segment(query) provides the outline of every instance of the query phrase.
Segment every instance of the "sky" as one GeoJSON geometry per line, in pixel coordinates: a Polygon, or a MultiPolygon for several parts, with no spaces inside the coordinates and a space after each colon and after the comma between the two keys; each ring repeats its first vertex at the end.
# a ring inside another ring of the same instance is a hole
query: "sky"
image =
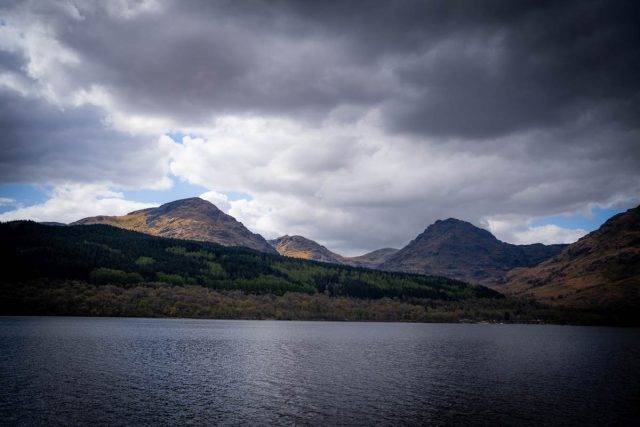
{"type": "Polygon", "coordinates": [[[0,1],[0,221],[19,219],[67,222],[98,214],[115,215],[185,197],[202,196],[267,238],[299,233],[348,256],[383,247],[402,247],[437,219],[456,217],[486,228],[510,243],[570,243],[602,224],[610,216],[639,204],[640,195],[640,8],[635,1],[323,1],[89,1],[0,1]]]}

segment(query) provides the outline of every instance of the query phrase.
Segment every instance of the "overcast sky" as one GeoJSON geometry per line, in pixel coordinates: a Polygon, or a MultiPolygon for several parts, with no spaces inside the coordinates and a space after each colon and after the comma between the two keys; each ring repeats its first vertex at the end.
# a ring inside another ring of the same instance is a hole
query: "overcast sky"
{"type": "Polygon", "coordinates": [[[0,209],[0,221],[21,218],[67,222],[95,214],[119,214],[178,198],[202,195],[268,239],[283,234],[303,234],[347,255],[387,246],[401,247],[437,218],[458,217],[489,229],[500,238],[513,243],[572,242],[616,212],[638,204],[640,192],[640,11],[636,1],[321,1],[120,1],[105,2],[63,1],[4,1],[0,7],[0,209]]]}

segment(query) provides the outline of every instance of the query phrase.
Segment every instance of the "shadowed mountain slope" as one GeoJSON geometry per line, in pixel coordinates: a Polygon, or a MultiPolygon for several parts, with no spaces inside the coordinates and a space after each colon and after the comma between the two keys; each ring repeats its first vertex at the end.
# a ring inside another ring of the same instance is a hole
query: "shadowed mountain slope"
{"type": "Polygon", "coordinates": [[[378,268],[381,264],[398,251],[398,249],[392,248],[383,248],[358,256],[345,258],[347,264],[357,266],[368,268],[378,268]]]}
{"type": "Polygon", "coordinates": [[[516,267],[533,266],[559,253],[567,245],[545,245],[541,244],[523,245],[514,245],[500,241],[488,231],[477,227],[465,221],[450,218],[445,220],[438,220],[406,246],[389,257],[380,267],[386,270],[439,275],[475,283],[489,284],[502,279],[508,271],[516,267]]]}

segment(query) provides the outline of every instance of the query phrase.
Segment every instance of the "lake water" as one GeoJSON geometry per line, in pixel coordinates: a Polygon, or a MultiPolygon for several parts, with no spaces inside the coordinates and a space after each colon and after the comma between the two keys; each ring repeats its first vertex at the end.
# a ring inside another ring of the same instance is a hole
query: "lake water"
{"type": "Polygon", "coordinates": [[[640,329],[556,326],[246,321],[77,318],[0,318],[0,414],[1,424],[114,424],[118,425],[243,424],[472,424],[637,424],[640,405],[640,329]]]}

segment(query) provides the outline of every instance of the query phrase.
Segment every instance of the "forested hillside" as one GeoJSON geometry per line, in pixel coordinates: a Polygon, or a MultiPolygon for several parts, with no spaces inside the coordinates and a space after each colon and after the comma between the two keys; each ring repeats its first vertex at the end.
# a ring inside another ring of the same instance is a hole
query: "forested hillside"
{"type": "Polygon", "coordinates": [[[156,237],[106,225],[50,226],[23,221],[0,224],[0,255],[7,266],[0,281],[0,314],[38,314],[71,315],[302,319],[410,321],[490,321],[603,323],[602,316],[591,313],[567,312],[524,300],[505,299],[503,295],[490,289],[440,277],[388,272],[295,259],[237,247],[228,247],[210,243],[156,237]]]}
{"type": "Polygon", "coordinates": [[[409,297],[455,300],[477,297],[501,298],[500,294],[485,287],[471,286],[459,281],[437,277],[385,272],[297,260],[237,247],[226,247],[211,243],[161,238],[104,225],[56,227],[27,222],[0,223],[2,257],[9,267],[3,276],[3,281],[20,282],[43,278],[54,280],[70,279],[84,281],[98,285],[114,284],[118,285],[155,282],[177,285],[199,285],[213,289],[238,290],[254,294],[272,294],[281,295],[286,292],[325,293],[330,296],[344,296],[375,299],[386,297],[400,298],[409,297]]]}

